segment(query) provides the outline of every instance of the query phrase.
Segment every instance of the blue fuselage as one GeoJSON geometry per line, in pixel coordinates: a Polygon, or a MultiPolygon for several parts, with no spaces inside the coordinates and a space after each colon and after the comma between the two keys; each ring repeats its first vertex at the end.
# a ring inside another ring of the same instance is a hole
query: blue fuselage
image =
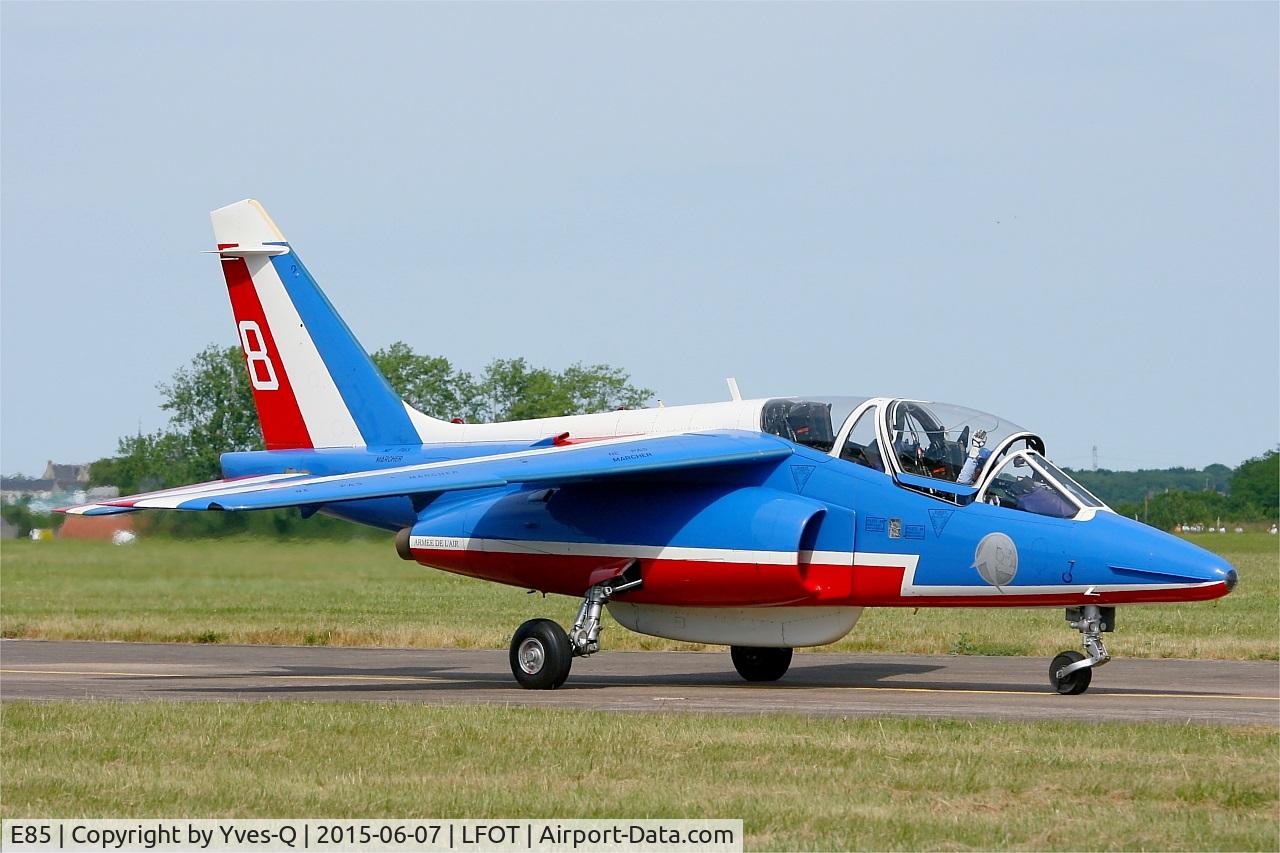
{"type": "MultiPolygon", "coordinates": [[[[416,497],[408,496],[323,504],[316,508],[333,516],[405,534],[408,555],[426,565],[546,592],[580,595],[593,576],[637,560],[646,573],[646,584],[634,601],[717,606],[820,604],[859,606],[1037,606],[1201,600],[1225,595],[1235,583],[1236,573],[1223,559],[1178,538],[1103,509],[1086,520],[1056,518],[979,502],[962,505],[899,485],[891,476],[798,445],[785,461],[599,482],[566,483],[550,489],[514,485],[416,497]]],[[[525,450],[528,443],[495,443],[478,450],[475,444],[233,453],[222,457],[227,477],[296,471],[320,475],[372,470],[525,450]]]]}

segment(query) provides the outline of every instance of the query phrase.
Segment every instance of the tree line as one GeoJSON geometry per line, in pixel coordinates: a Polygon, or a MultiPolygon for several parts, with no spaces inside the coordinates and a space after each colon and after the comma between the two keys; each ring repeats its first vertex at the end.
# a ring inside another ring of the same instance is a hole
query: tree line
{"type": "MultiPolygon", "coordinates": [[[[90,485],[115,485],[125,494],[159,489],[221,478],[219,458],[223,452],[261,450],[264,445],[241,348],[209,345],[158,387],[170,421],[156,432],[120,437],[116,456],[98,460],[90,465],[90,485]]],[[[460,418],[469,422],[491,422],[561,416],[648,405],[653,391],[633,385],[627,371],[604,364],[575,364],[561,371],[532,365],[524,358],[496,359],[477,375],[457,368],[445,357],[418,354],[405,342],[396,342],[370,355],[393,389],[414,408],[445,421],[460,418]]],[[[178,535],[196,535],[263,532],[276,535],[357,536],[363,528],[319,516],[301,525],[296,509],[248,513],[152,513],[140,522],[150,531],[178,535]]]]}
{"type": "MultiPolygon", "coordinates": [[[[241,348],[209,345],[159,386],[169,421],[161,430],[119,438],[117,455],[95,461],[90,468],[91,485],[117,485],[125,494],[220,478],[220,453],[263,449],[263,441],[241,348]]],[[[576,364],[560,371],[534,366],[522,358],[493,360],[477,375],[457,368],[445,357],[418,354],[407,343],[397,342],[370,355],[393,389],[416,409],[438,418],[490,422],[560,416],[647,406],[653,392],[632,384],[628,372],[605,364],[576,364]]],[[[1167,530],[1181,523],[1236,522],[1274,522],[1280,512],[1280,455],[1273,449],[1232,469],[1214,464],[1202,470],[1175,468],[1158,471],[1070,471],[1080,482],[1121,513],[1167,530]]],[[[302,526],[296,509],[255,513],[151,513],[140,523],[154,531],[182,535],[247,532],[293,535],[359,536],[360,527],[318,517],[302,526]]]]}
{"type": "Polygon", "coordinates": [[[1070,475],[1109,504],[1142,502],[1146,498],[1168,491],[1183,491],[1196,492],[1208,490],[1228,494],[1235,470],[1225,465],[1213,464],[1201,469],[1178,467],[1163,469],[1143,469],[1128,471],[1117,471],[1105,469],[1066,469],[1070,475]]]}
{"type": "MultiPolygon", "coordinates": [[[[91,485],[118,485],[124,493],[170,487],[220,478],[219,457],[223,452],[261,450],[264,446],[242,352],[239,348],[209,345],[159,387],[170,422],[156,432],[119,438],[117,456],[94,461],[90,469],[91,485]]],[[[460,418],[469,422],[490,422],[550,417],[646,406],[653,392],[632,384],[626,371],[603,364],[575,364],[561,371],[532,366],[523,358],[493,360],[478,376],[454,367],[447,358],[417,354],[408,344],[399,341],[370,355],[393,389],[408,403],[424,413],[445,420],[460,418]]]]}
{"type": "MultiPolygon", "coordinates": [[[[1095,493],[1120,513],[1162,529],[1169,530],[1180,524],[1212,523],[1220,519],[1225,523],[1275,523],[1280,515],[1280,452],[1270,451],[1246,461],[1232,471],[1227,481],[1225,493],[1211,489],[1169,489],[1156,494],[1146,494],[1134,500],[1113,502],[1103,490],[1095,493]]],[[[1093,489],[1086,471],[1075,474],[1087,488],[1093,489]]]]}

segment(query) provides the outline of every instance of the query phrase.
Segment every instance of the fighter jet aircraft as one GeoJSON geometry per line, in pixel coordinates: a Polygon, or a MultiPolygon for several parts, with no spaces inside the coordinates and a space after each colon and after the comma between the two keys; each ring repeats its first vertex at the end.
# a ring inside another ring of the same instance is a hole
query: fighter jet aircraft
{"type": "Polygon", "coordinates": [[[450,423],[416,411],[394,393],[260,203],[247,199],[212,212],[214,234],[267,450],[222,455],[224,479],[66,509],[90,516],[150,509],[235,512],[292,506],[394,531],[398,555],[428,567],[582,600],[570,631],[547,619],[533,619],[516,628],[509,653],[513,676],[525,688],[550,689],[564,684],[575,658],[599,651],[603,608],[630,631],[679,640],[730,646],[736,669],[748,681],[776,681],[788,670],[793,648],[833,643],[852,630],[865,607],[1062,607],[1085,652],[1061,652],[1048,667],[1050,684],[1059,694],[1081,694],[1109,655],[1101,635],[1114,629],[1116,605],[1215,599],[1233,590],[1238,573],[1222,559],[1196,546],[1118,515],[1048,459],[1042,437],[1002,418],[953,405],[885,397],[796,397],[749,399],[501,423],[450,423]]]}

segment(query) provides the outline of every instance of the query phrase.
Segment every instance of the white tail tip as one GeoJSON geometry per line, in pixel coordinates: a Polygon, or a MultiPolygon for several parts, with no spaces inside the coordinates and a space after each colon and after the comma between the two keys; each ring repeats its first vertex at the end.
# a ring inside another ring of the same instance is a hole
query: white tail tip
{"type": "Polygon", "coordinates": [[[211,218],[216,240],[220,247],[231,244],[242,245],[259,245],[276,242],[285,242],[286,238],[259,202],[253,199],[246,199],[212,211],[211,218]]]}

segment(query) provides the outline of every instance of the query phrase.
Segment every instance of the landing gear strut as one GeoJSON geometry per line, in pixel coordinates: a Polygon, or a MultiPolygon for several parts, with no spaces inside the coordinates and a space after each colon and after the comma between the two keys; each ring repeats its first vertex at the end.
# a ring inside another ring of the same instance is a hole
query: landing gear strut
{"type": "Polygon", "coordinates": [[[599,652],[602,608],[613,596],[642,587],[638,563],[633,561],[620,575],[587,590],[572,628],[568,634],[555,621],[544,619],[528,620],[517,629],[510,646],[509,658],[512,672],[520,686],[529,689],[556,689],[564,683],[570,672],[573,657],[584,657],[599,652]]]}
{"type": "Polygon", "coordinates": [[[1085,655],[1072,651],[1062,652],[1053,659],[1049,671],[1050,683],[1057,692],[1064,695],[1076,695],[1084,692],[1090,686],[1093,668],[1106,664],[1111,659],[1100,634],[1114,630],[1115,620],[1115,607],[1101,607],[1094,605],[1066,608],[1065,617],[1069,625],[1081,633],[1085,655]]]}

